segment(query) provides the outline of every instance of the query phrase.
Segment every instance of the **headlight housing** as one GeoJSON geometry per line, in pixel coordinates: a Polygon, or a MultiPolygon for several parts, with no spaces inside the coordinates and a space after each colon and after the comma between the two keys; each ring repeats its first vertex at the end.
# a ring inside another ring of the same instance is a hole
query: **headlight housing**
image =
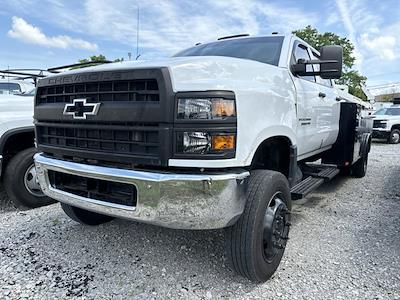
{"type": "Polygon", "coordinates": [[[178,120],[224,120],[236,117],[236,113],[235,100],[231,99],[217,98],[178,98],[177,117],[178,120]]]}
{"type": "Polygon", "coordinates": [[[197,159],[226,159],[235,157],[237,138],[237,116],[235,94],[230,91],[207,91],[203,92],[181,92],[176,95],[175,117],[174,124],[174,158],[197,159]]]}
{"type": "Polygon", "coordinates": [[[236,145],[236,133],[231,133],[225,132],[223,133],[217,132],[197,131],[185,132],[177,132],[177,142],[176,149],[178,154],[219,154],[234,153],[236,145]]]}

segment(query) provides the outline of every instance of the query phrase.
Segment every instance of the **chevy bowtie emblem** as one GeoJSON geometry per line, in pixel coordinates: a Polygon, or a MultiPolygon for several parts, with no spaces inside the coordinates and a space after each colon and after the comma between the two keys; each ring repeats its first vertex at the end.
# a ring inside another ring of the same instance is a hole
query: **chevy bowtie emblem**
{"type": "Polygon", "coordinates": [[[72,115],[74,119],[86,119],[88,115],[97,115],[99,108],[101,103],[87,103],[86,100],[88,99],[74,99],[72,104],[66,104],[64,108],[63,114],[66,115],[72,115]]]}

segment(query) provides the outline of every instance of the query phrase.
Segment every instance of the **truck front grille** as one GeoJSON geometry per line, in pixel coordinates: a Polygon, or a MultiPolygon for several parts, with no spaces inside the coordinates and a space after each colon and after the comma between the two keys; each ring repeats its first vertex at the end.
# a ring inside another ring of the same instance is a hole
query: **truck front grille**
{"type": "Polygon", "coordinates": [[[108,81],[102,82],[91,82],[40,87],[37,90],[36,104],[61,103],[71,103],[73,99],[82,98],[88,99],[93,102],[121,102],[125,101],[132,102],[159,102],[160,96],[157,80],[153,79],[140,79],[135,80],[108,81]]]}
{"type": "Polygon", "coordinates": [[[82,72],[45,77],[38,81],[34,113],[37,146],[39,150],[49,156],[72,161],[83,161],[93,164],[119,167],[156,166],[166,166],[171,156],[175,97],[167,68],[141,69],[122,68],[124,70],[96,71],[82,72]],[[76,99],[85,99],[82,103],[97,104],[97,110],[86,116],[82,119],[78,118],[81,113],[68,114],[65,109],[76,99]]]}
{"type": "Polygon", "coordinates": [[[109,123],[86,124],[72,123],[38,123],[36,127],[37,141],[41,145],[81,150],[87,150],[99,152],[103,152],[113,154],[120,154],[158,156],[159,152],[159,135],[158,128],[153,126],[138,126],[133,124],[117,125],[113,125],[109,123]]]}
{"type": "Polygon", "coordinates": [[[50,183],[52,187],[58,190],[86,198],[110,203],[132,207],[136,207],[137,201],[137,190],[134,185],[103,180],[84,177],[49,170],[48,173],[50,183]]]}
{"type": "Polygon", "coordinates": [[[385,123],[380,120],[374,120],[373,123],[373,128],[386,128],[386,123],[385,123]]]}

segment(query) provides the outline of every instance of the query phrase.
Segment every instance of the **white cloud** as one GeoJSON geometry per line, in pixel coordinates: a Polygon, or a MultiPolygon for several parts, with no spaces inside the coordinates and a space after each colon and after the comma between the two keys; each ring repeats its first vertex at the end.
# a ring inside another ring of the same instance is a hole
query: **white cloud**
{"type": "Polygon", "coordinates": [[[65,35],[61,35],[50,37],[45,35],[39,28],[27,23],[24,19],[14,16],[12,19],[12,29],[8,31],[8,35],[11,37],[19,40],[26,43],[49,47],[59,48],[66,49],[71,48],[89,50],[96,50],[99,48],[96,44],[80,39],[76,39],[65,35]]]}
{"type": "MultiPolygon", "coordinates": [[[[43,0],[34,5],[26,2],[25,10],[37,18],[43,18],[44,22],[61,27],[71,32],[84,33],[105,41],[113,42],[121,48],[125,47],[126,51],[135,52],[136,44],[136,28],[137,4],[140,4],[140,47],[143,58],[150,58],[161,55],[170,55],[197,42],[210,41],[222,36],[243,33],[248,33],[252,35],[263,34],[269,34],[275,31],[282,33],[289,33],[293,30],[298,29],[310,24],[316,25],[321,16],[316,12],[308,12],[300,7],[286,7],[280,4],[259,0],[205,0],[201,1],[181,0],[169,1],[149,0],[145,1],[121,0],[83,0],[81,6],[64,1],[54,6],[54,0],[43,0]],[[45,19],[42,10],[46,10],[45,19]]],[[[13,3],[18,3],[19,0],[9,0],[13,3]]]]}
{"type": "MultiPolygon", "coordinates": [[[[135,56],[136,42],[137,5],[140,5],[140,52],[144,60],[170,55],[197,42],[206,42],[222,36],[241,33],[248,33],[252,35],[260,35],[269,34],[274,31],[285,33],[311,25],[322,31],[331,31],[350,39],[355,46],[356,68],[370,78],[389,78],[388,72],[397,72],[400,59],[400,27],[399,16],[400,8],[398,0],[381,1],[378,5],[367,0],[332,0],[310,7],[301,1],[231,0],[204,0],[200,1],[184,0],[84,0],[80,1],[44,0],[40,1],[22,0],[9,0],[4,4],[9,11],[22,11],[33,18],[40,19],[50,27],[60,28],[78,35],[87,35],[110,46],[101,50],[105,56],[120,57],[131,51],[135,56]],[[391,37],[395,37],[395,46],[391,37]]],[[[24,37],[25,41],[30,37],[24,37]]]]}
{"type": "Polygon", "coordinates": [[[340,15],[341,20],[348,33],[350,41],[354,44],[354,56],[356,59],[355,64],[358,69],[361,69],[362,62],[363,60],[363,56],[359,48],[359,46],[357,42],[357,38],[356,36],[357,32],[353,24],[353,19],[354,15],[350,16],[351,12],[350,13],[351,7],[347,1],[348,0],[336,0],[336,2],[340,15]]]}
{"type": "Polygon", "coordinates": [[[392,60],[396,59],[396,54],[395,50],[396,42],[396,37],[388,35],[384,36],[370,37],[369,33],[365,33],[361,35],[361,43],[367,48],[381,59],[386,60],[392,60]]]}
{"type": "Polygon", "coordinates": [[[400,60],[400,46],[399,42],[400,30],[400,23],[395,15],[398,11],[398,2],[387,3],[377,6],[371,5],[371,1],[361,0],[336,0],[336,4],[340,15],[340,20],[345,30],[345,34],[355,46],[355,54],[357,59],[355,66],[362,74],[367,76],[369,85],[379,84],[399,79],[398,67],[400,60]],[[390,21],[388,16],[393,16],[393,17],[390,21]]]}

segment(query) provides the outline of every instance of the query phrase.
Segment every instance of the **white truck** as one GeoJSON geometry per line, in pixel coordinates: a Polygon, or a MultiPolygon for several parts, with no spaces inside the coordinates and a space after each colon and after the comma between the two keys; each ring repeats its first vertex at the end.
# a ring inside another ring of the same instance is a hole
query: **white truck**
{"type": "MultiPolygon", "coordinates": [[[[0,95],[6,95],[23,94],[31,92],[34,87],[35,86],[31,83],[26,81],[6,78],[4,75],[4,78],[0,78],[0,95]]],[[[0,77],[1,75],[1,70],[0,72],[0,77]]]]}
{"type": "Polygon", "coordinates": [[[13,92],[0,93],[0,175],[6,192],[15,206],[32,208],[48,204],[54,201],[46,196],[41,191],[37,178],[33,160],[33,156],[36,151],[34,144],[34,136],[33,113],[34,86],[22,81],[16,80],[7,81],[7,86],[0,83],[0,89],[10,89],[22,95],[14,95],[13,92]],[[27,87],[31,88],[30,92],[27,87]]]}
{"type": "Polygon", "coordinates": [[[400,104],[395,104],[390,107],[381,108],[374,113],[373,128],[373,138],[382,139],[386,140],[387,142],[392,144],[396,144],[400,143],[400,104]]]}
{"type": "Polygon", "coordinates": [[[291,204],[342,171],[360,177],[365,176],[371,140],[371,130],[361,115],[363,105],[335,89],[332,79],[340,77],[342,66],[342,47],[324,46],[320,53],[295,36],[272,35],[263,37],[233,36],[187,49],[168,59],[157,61],[116,63],[67,72],[39,80],[35,103],[35,117],[37,145],[40,152],[35,158],[39,182],[45,194],[59,201],[65,213],[74,220],[87,225],[97,225],[118,217],[171,228],[190,229],[209,229],[226,228],[227,256],[237,272],[255,282],[264,282],[275,272],[284,253],[291,223],[291,204]]]}

